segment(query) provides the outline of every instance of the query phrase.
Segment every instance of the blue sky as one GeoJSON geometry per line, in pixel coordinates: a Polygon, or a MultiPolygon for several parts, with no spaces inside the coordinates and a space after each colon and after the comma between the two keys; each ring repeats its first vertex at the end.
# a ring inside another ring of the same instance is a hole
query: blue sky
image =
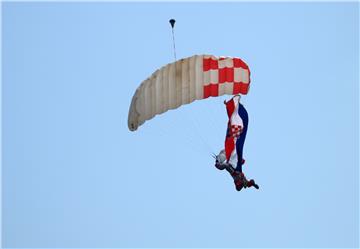
{"type": "Polygon", "coordinates": [[[96,3],[7,3],[2,8],[3,33],[2,46],[3,74],[2,103],[3,111],[2,216],[3,247],[359,247],[359,219],[359,73],[359,10],[358,3],[96,3]],[[251,91],[241,99],[249,113],[250,122],[245,148],[245,174],[259,183],[260,190],[235,191],[230,175],[214,169],[210,153],[222,150],[227,120],[223,102],[227,97],[212,98],[170,111],[147,122],[134,133],[127,129],[128,110],[133,93],[139,84],[158,68],[173,60],[171,31],[168,21],[171,17],[177,20],[175,31],[178,58],[199,54],[239,56],[249,64],[252,74],[251,91]]]}

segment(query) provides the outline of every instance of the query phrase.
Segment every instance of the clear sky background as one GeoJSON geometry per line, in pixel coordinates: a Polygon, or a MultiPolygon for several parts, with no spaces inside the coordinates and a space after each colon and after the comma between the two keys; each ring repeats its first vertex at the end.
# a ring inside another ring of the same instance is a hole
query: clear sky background
{"type": "Polygon", "coordinates": [[[4,247],[359,247],[359,85],[359,23],[359,3],[278,3],[7,3],[3,3],[3,58],[3,161],[2,170],[3,218],[2,231],[4,247]],[[178,58],[201,54],[238,56],[249,64],[252,74],[250,93],[241,99],[248,111],[250,120],[245,149],[245,174],[258,182],[261,190],[249,189],[237,193],[229,174],[216,170],[211,154],[223,148],[227,118],[223,102],[228,96],[199,101],[157,117],[141,126],[137,132],[130,132],[127,127],[128,110],[133,93],[139,84],[158,68],[173,60],[171,29],[168,21],[171,17],[177,20],[175,31],[178,58]]]}

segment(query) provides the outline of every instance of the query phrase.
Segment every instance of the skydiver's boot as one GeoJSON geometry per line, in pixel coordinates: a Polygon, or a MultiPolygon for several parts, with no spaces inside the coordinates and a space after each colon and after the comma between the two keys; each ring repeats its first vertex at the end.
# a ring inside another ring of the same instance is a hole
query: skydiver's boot
{"type": "Polygon", "coordinates": [[[254,188],[259,189],[259,186],[255,183],[254,179],[249,180],[251,181],[247,181],[247,185],[246,183],[247,187],[256,187],[254,188]]]}

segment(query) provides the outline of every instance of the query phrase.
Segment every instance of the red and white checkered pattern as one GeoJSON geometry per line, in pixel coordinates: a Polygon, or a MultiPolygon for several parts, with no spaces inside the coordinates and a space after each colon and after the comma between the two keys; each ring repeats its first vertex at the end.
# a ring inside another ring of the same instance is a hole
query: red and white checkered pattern
{"type": "Polygon", "coordinates": [[[243,94],[247,94],[249,90],[250,82],[250,71],[248,65],[239,58],[207,56],[205,55],[203,58],[203,96],[204,98],[220,96],[226,93],[235,95],[240,93],[243,94]]]}
{"type": "Polygon", "coordinates": [[[242,132],[243,128],[242,126],[238,125],[231,125],[231,136],[235,138],[238,138],[242,132]]]}

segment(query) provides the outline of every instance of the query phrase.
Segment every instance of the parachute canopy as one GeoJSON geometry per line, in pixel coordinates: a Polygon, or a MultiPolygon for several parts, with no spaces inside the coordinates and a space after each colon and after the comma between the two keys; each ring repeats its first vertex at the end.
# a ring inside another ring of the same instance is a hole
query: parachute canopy
{"type": "Polygon", "coordinates": [[[233,57],[218,57],[211,55],[196,55],[168,64],[154,72],[149,78],[142,82],[135,92],[129,109],[128,120],[128,126],[131,131],[135,131],[140,126],[147,120],[152,119],[155,115],[163,113],[171,109],[175,109],[182,105],[190,103],[197,100],[220,96],[226,94],[232,95],[239,94],[247,94],[250,86],[250,71],[248,65],[239,58],[233,57]]]}

